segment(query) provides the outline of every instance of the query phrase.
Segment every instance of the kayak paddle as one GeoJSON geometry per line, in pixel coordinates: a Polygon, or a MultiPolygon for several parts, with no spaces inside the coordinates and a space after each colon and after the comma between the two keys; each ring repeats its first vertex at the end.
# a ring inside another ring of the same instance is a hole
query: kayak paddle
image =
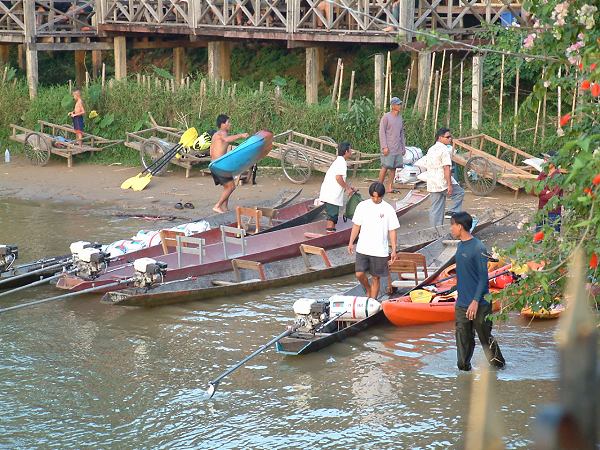
{"type": "Polygon", "coordinates": [[[152,178],[152,175],[159,171],[167,164],[180,148],[191,146],[198,136],[198,131],[194,128],[190,128],[184,132],[179,141],[179,143],[172,148],[164,155],[155,161],[135,176],[129,178],[121,184],[121,189],[127,189],[131,188],[135,191],[141,191],[146,187],[152,178]]]}

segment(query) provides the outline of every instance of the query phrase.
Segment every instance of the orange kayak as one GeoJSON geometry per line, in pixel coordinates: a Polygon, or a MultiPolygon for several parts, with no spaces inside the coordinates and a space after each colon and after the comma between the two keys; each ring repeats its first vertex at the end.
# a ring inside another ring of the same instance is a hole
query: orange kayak
{"type": "MultiPolygon", "coordinates": [[[[456,291],[448,295],[434,294],[429,302],[417,302],[412,300],[410,295],[400,297],[387,300],[382,302],[382,309],[387,319],[393,324],[397,326],[407,326],[428,324],[453,321],[455,320],[454,312],[457,293],[456,291]]],[[[490,283],[490,293],[501,291],[498,281],[502,274],[495,278],[494,275],[503,273],[511,267],[505,266],[489,273],[490,283]]],[[[456,284],[456,278],[436,284],[435,285],[438,290],[447,290],[456,284]]],[[[492,301],[492,308],[494,312],[500,310],[500,302],[492,301]]],[[[444,278],[440,274],[440,279],[444,278]]]]}

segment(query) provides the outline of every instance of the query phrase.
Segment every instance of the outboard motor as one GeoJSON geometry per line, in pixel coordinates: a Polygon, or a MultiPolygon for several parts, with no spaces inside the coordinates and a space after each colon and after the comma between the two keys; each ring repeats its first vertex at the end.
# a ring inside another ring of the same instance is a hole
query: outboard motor
{"type": "Polygon", "coordinates": [[[134,260],[134,264],[135,276],[134,281],[134,285],[138,287],[149,287],[156,283],[162,282],[166,273],[167,263],[161,261],[157,261],[151,258],[145,257],[134,260]]]}
{"type": "Polygon", "coordinates": [[[297,330],[303,332],[312,332],[319,326],[326,322],[329,316],[329,301],[320,301],[313,299],[302,298],[295,301],[293,305],[293,310],[296,317],[295,325],[297,326],[297,330]]]}
{"type": "Polygon", "coordinates": [[[15,260],[18,258],[18,247],[15,245],[8,244],[6,245],[0,245],[0,273],[10,269],[15,260]]]}
{"type": "Polygon", "coordinates": [[[108,261],[109,255],[99,250],[98,245],[85,241],[78,241],[70,244],[70,250],[72,254],[74,267],[75,267],[77,276],[85,279],[92,280],[98,277],[101,272],[108,266],[108,261]]]}

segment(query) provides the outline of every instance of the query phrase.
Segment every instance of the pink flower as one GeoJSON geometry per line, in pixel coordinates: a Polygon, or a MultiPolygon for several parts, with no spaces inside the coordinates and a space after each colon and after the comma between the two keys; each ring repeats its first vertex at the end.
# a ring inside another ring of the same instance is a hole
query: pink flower
{"type": "Polygon", "coordinates": [[[566,22],[565,23],[565,19],[568,13],[569,4],[567,0],[566,2],[559,3],[555,6],[551,16],[554,21],[554,26],[564,26],[566,22]]]}
{"type": "Polygon", "coordinates": [[[523,43],[523,47],[527,49],[529,49],[533,48],[535,39],[536,39],[537,35],[536,33],[531,33],[524,39],[523,43]]]}

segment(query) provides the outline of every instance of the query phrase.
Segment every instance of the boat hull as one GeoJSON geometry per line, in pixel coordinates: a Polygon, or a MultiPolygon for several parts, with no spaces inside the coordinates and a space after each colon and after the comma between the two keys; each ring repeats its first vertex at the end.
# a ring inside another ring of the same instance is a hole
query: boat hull
{"type": "Polygon", "coordinates": [[[532,320],[549,320],[558,319],[565,309],[564,305],[557,305],[557,306],[550,309],[551,310],[542,309],[538,311],[533,311],[533,309],[529,307],[523,308],[520,313],[522,317],[532,320]]]}
{"type": "Polygon", "coordinates": [[[209,164],[209,170],[216,175],[223,177],[233,177],[238,175],[246,170],[263,158],[271,151],[273,134],[267,130],[262,130],[247,139],[234,149],[209,164]]]}

